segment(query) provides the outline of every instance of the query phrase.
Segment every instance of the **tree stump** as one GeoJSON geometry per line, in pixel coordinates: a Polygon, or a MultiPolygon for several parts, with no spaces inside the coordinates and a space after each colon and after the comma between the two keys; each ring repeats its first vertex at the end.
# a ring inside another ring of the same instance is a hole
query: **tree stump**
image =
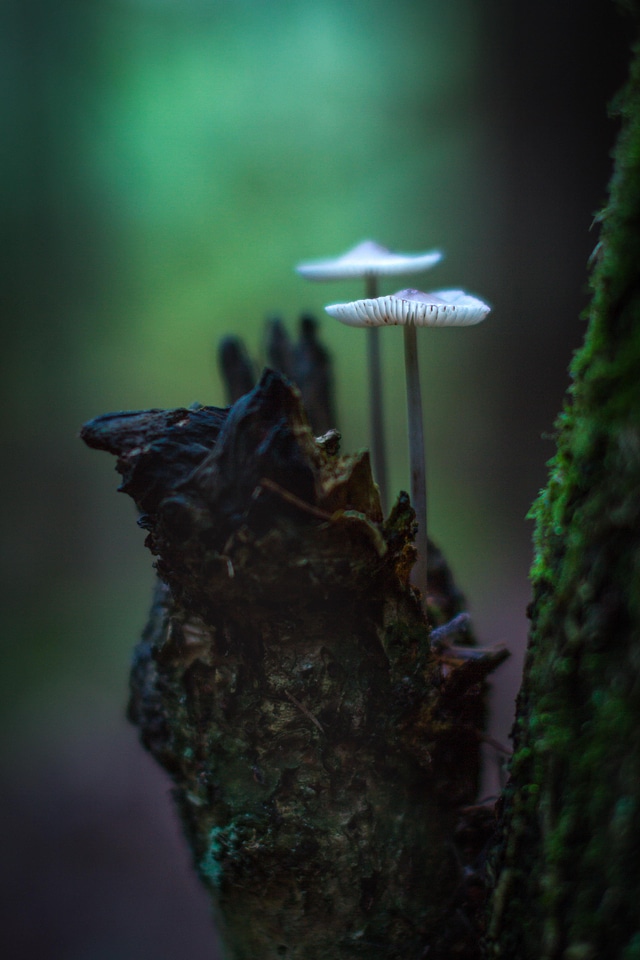
{"type": "MultiPolygon", "coordinates": [[[[149,623],[135,654],[129,713],[148,749],[173,777],[176,799],[199,874],[211,892],[226,950],[234,960],[319,960],[360,957],[381,960],[479,956],[474,901],[466,895],[477,879],[471,868],[486,838],[486,817],[462,810],[475,799],[479,767],[479,742],[484,721],[484,678],[504,657],[503,651],[463,657],[459,648],[433,647],[421,599],[408,581],[414,558],[414,513],[405,493],[384,521],[366,453],[341,457],[335,431],[315,440],[296,389],[281,375],[268,370],[255,388],[226,411],[208,407],[107,415],[84,426],[85,442],[117,455],[123,490],[136,500],[160,577],[149,623]]],[[[440,625],[462,611],[463,600],[440,553],[432,545],[429,570],[431,623],[440,625]]]]}

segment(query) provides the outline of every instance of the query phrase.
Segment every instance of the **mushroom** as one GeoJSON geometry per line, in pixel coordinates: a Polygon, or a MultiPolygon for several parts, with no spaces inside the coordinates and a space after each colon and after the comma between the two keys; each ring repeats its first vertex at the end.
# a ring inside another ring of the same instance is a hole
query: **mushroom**
{"type": "MultiPolygon", "coordinates": [[[[365,278],[365,291],[367,299],[375,299],[378,295],[378,276],[402,275],[424,271],[439,261],[443,255],[438,251],[432,251],[421,254],[397,254],[372,241],[368,240],[359,244],[341,256],[334,259],[326,259],[298,264],[296,271],[307,279],[321,281],[355,278],[365,278]]],[[[380,489],[382,507],[386,510],[387,469],[384,438],[381,365],[379,340],[377,328],[371,325],[368,336],[368,356],[370,399],[370,428],[374,473],[380,489]]]]}
{"type": "Polygon", "coordinates": [[[411,496],[418,524],[417,542],[418,556],[412,574],[412,581],[426,596],[427,576],[427,517],[426,470],[416,332],[417,326],[462,326],[475,324],[483,320],[491,309],[486,303],[460,290],[443,290],[432,293],[424,293],[414,289],[406,289],[389,296],[330,305],[325,308],[326,312],[347,325],[376,328],[381,326],[404,325],[405,364],[407,399],[411,480],[411,496]]]}

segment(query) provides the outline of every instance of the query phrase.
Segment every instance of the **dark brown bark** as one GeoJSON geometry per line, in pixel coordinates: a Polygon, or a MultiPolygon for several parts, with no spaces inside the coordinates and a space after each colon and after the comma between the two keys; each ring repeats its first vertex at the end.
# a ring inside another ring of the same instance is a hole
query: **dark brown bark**
{"type": "MultiPolygon", "coordinates": [[[[142,509],[160,580],[150,622],[135,657],[130,712],[146,746],[174,778],[176,797],[199,874],[211,891],[229,955],[237,960],[276,959],[477,957],[477,937],[468,892],[477,893],[471,866],[486,835],[486,812],[460,811],[475,798],[484,712],[483,679],[505,654],[497,651],[469,660],[442,638],[434,649],[420,598],[409,583],[414,517],[405,493],[384,523],[367,455],[338,457],[335,436],[315,441],[296,390],[279,375],[267,371],[256,388],[226,412],[210,408],[101,417],[83,429],[86,442],[116,454],[126,489],[142,509]]],[[[431,548],[429,614],[434,623],[444,623],[462,610],[462,599],[439,552],[431,548]]]]}

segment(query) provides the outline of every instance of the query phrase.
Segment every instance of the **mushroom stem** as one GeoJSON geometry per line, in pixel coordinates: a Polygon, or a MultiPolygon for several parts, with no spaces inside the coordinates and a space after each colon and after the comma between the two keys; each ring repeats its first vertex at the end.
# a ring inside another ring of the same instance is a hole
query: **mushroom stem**
{"type": "Polygon", "coordinates": [[[427,575],[427,518],[426,469],[421,394],[418,361],[416,329],[415,324],[407,323],[404,327],[405,364],[411,481],[411,499],[416,515],[418,526],[416,541],[418,556],[411,575],[412,583],[419,589],[426,601],[427,575]]]}
{"type": "MultiPolygon", "coordinates": [[[[367,340],[368,366],[369,370],[370,412],[370,432],[374,477],[379,487],[381,506],[384,515],[387,511],[387,470],[384,431],[382,389],[382,377],[379,329],[374,326],[368,327],[367,340]]],[[[378,295],[377,288],[377,277],[369,273],[366,277],[366,298],[371,299],[376,299],[378,295]]]]}

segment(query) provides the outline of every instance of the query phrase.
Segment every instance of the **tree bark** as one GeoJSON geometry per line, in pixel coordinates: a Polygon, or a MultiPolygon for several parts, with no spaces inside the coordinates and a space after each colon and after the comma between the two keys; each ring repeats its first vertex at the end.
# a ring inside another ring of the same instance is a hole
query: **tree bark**
{"type": "Polygon", "coordinates": [[[536,524],[531,635],[514,731],[515,744],[510,783],[504,797],[500,835],[493,861],[493,888],[488,921],[487,956],[512,960],[582,960],[640,957],[640,382],[640,64],[636,49],[629,81],[617,104],[622,121],[608,203],[601,215],[601,236],[593,256],[592,295],[586,339],[572,366],[573,385],[557,427],[557,452],[550,465],[549,483],[533,509],[536,524]]]}
{"type": "MultiPolygon", "coordinates": [[[[340,457],[335,433],[315,441],[297,392],[282,376],[267,371],[257,386],[226,412],[211,408],[108,415],[84,427],[83,438],[92,446],[117,454],[124,489],[137,501],[160,578],[150,621],[135,655],[129,716],[140,727],[143,743],[174,778],[176,799],[199,874],[210,890],[228,955],[238,960],[353,958],[478,957],[478,943],[467,886],[473,862],[486,838],[486,812],[460,811],[475,799],[484,713],[484,677],[505,655],[499,651],[465,658],[465,647],[433,646],[420,598],[409,582],[415,517],[405,493],[384,523],[367,453],[340,457]]],[[[438,550],[430,553],[430,617],[442,624],[460,612],[464,603],[438,550]]]]}

